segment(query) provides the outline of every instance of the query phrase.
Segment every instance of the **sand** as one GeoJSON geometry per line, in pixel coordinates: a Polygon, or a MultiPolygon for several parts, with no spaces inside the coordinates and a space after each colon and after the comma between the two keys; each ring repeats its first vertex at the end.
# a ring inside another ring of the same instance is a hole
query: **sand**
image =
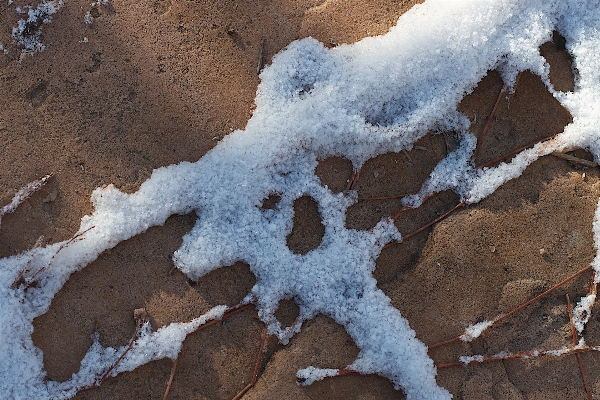
{"type": "MultiPolygon", "coordinates": [[[[1,221],[0,257],[9,256],[31,248],[42,235],[45,244],[68,239],[78,229],[80,217],[93,211],[89,200],[92,189],[109,183],[133,193],[155,168],[183,161],[196,161],[234,129],[243,129],[252,112],[261,42],[264,38],[263,63],[295,39],[312,36],[329,46],[355,42],[366,36],[384,34],[415,1],[354,0],[204,1],[115,1],[92,9],[89,2],[69,1],[43,29],[44,52],[20,58],[9,34],[19,17],[4,1],[0,6],[0,41],[10,52],[0,60],[0,204],[8,203],[19,187],[46,174],[55,174],[50,183],[1,221]],[[97,17],[89,27],[82,19],[88,10],[97,17]]],[[[458,210],[445,220],[380,254],[375,274],[380,286],[427,345],[461,334],[467,326],[503,313],[588,265],[594,256],[591,225],[600,189],[598,170],[550,156],[538,160],[518,179],[508,183],[479,204],[458,210]]],[[[48,378],[63,381],[75,373],[96,329],[104,346],[120,346],[128,343],[135,329],[132,310],[146,307],[154,329],[173,321],[186,321],[219,304],[235,305],[255,283],[248,266],[240,263],[216,271],[194,283],[172,268],[171,255],[194,224],[195,215],[172,216],[165,224],[122,243],[73,276],[55,298],[49,311],[34,321],[33,341],[43,352],[48,378]]],[[[327,317],[311,319],[286,347],[269,337],[255,386],[244,399],[403,399],[389,381],[377,376],[350,376],[331,378],[304,388],[296,384],[296,370],[308,366],[339,368],[353,361],[359,351],[342,328],[327,317]]],[[[252,308],[186,339],[169,394],[170,399],[231,399],[251,380],[263,329],[252,308]]],[[[522,359],[440,369],[437,381],[460,399],[582,399],[586,395],[575,355],[554,358],[522,359]]],[[[589,272],[469,343],[457,343],[429,351],[436,363],[456,361],[459,356],[560,348],[572,343],[565,294],[575,300],[588,292],[589,272]]],[[[560,131],[572,120],[535,75],[524,72],[510,101],[502,98],[477,154],[478,165],[560,131]]],[[[361,198],[413,192],[453,144],[452,132],[426,137],[411,153],[387,154],[371,160],[363,167],[356,188],[361,198]]],[[[171,369],[171,360],[161,360],[106,381],[100,388],[79,393],[79,399],[162,398],[171,369]]],[[[503,85],[498,73],[492,70],[459,107],[473,122],[472,131],[480,135],[503,85]]],[[[289,248],[302,254],[319,245],[322,233],[318,211],[310,197],[297,201],[294,231],[288,238],[289,248]]],[[[401,233],[411,232],[452,208],[458,201],[454,194],[442,193],[397,221],[401,233]]],[[[383,216],[395,214],[401,208],[397,200],[359,202],[349,210],[347,226],[366,230],[383,216]]],[[[558,38],[540,48],[550,63],[552,84],[565,91],[574,86],[569,57],[558,38]]],[[[335,190],[344,190],[352,173],[349,161],[336,158],[322,161],[317,170],[322,182],[335,190]]],[[[600,354],[582,354],[588,383],[595,396],[600,396],[600,354]]],[[[587,344],[598,344],[600,325],[594,316],[585,331],[587,344]]],[[[293,322],[297,308],[289,301],[282,305],[278,315],[283,322],[293,322]]],[[[590,154],[579,150],[574,156],[591,160],[590,154]]]]}

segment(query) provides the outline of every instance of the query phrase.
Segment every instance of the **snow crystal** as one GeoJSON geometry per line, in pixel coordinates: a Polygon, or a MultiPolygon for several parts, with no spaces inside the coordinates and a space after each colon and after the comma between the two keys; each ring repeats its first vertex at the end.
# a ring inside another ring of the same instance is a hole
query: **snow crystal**
{"type": "Polygon", "coordinates": [[[464,334],[460,336],[461,341],[469,342],[477,338],[488,328],[494,324],[495,320],[484,321],[470,326],[466,328],[464,334]]]}
{"type": "MultiPolygon", "coordinates": [[[[42,24],[49,24],[52,20],[51,16],[64,6],[63,0],[55,0],[53,1],[45,1],[39,4],[35,9],[29,7],[27,20],[23,19],[19,20],[17,27],[13,27],[12,34],[13,38],[18,45],[22,46],[22,57],[25,54],[43,51],[46,47],[40,42],[42,24]]],[[[16,11],[20,13],[21,9],[17,7],[16,11]]]]}
{"type": "Polygon", "coordinates": [[[584,329],[586,324],[591,316],[591,310],[596,298],[596,294],[591,294],[580,299],[576,306],[573,310],[573,323],[579,335],[581,335],[584,329]]]}
{"type": "Polygon", "coordinates": [[[297,377],[299,381],[299,384],[306,386],[306,385],[310,385],[316,381],[320,381],[327,377],[333,377],[339,375],[339,369],[326,369],[316,368],[311,366],[307,368],[299,370],[297,373],[297,377]]]}
{"type": "Polygon", "coordinates": [[[481,355],[475,355],[471,356],[463,356],[459,357],[459,361],[463,363],[465,366],[472,363],[476,362],[480,363],[484,361],[485,357],[481,355]]]}
{"type": "Polygon", "coordinates": [[[36,191],[40,189],[51,177],[51,175],[48,175],[40,179],[32,182],[31,182],[17,192],[9,204],[1,208],[0,209],[0,224],[2,216],[14,212],[19,205],[36,191]]]}
{"type": "Polygon", "coordinates": [[[555,356],[557,357],[562,355],[567,354],[571,351],[568,347],[563,347],[563,348],[556,350],[552,350],[545,352],[546,355],[555,356]]]}
{"type": "Polygon", "coordinates": [[[92,16],[90,11],[88,11],[84,16],[84,21],[87,26],[92,25],[94,21],[94,17],[92,16]]]}
{"type": "MultiPolygon", "coordinates": [[[[361,351],[349,368],[362,373],[378,373],[403,389],[408,399],[448,399],[452,395],[435,383],[436,369],[408,322],[378,287],[372,273],[381,250],[388,242],[402,240],[392,220],[384,218],[369,232],[345,228],[345,212],[357,199],[322,187],[314,172],[318,160],[330,156],[344,156],[358,169],[367,159],[388,152],[409,149],[428,132],[455,131],[461,136],[461,145],[437,165],[422,188],[422,194],[451,188],[467,203],[474,203],[491,194],[503,183],[520,175],[536,159],[552,152],[578,148],[588,148],[600,162],[598,132],[600,109],[600,10],[595,1],[503,0],[459,1],[429,0],[410,9],[386,35],[330,49],[310,38],[293,42],[263,70],[255,101],[257,106],[245,129],[233,132],[196,163],[184,162],[155,170],[135,194],[125,194],[111,185],[93,191],[94,214],[82,218],[78,240],[35,249],[0,261],[0,336],[4,358],[0,359],[0,393],[5,397],[68,398],[79,389],[93,384],[124,351],[105,348],[95,341],[74,377],[65,383],[46,382],[41,353],[32,343],[33,319],[47,311],[53,298],[72,274],[97,258],[105,250],[156,225],[162,225],[170,215],[195,211],[199,218],[173,257],[175,265],[193,280],[240,259],[248,263],[257,280],[248,297],[255,300],[260,318],[283,343],[300,328],[282,329],[274,314],[281,299],[292,299],[299,305],[301,322],[322,312],[343,326],[361,351]],[[510,162],[477,170],[471,161],[476,141],[469,129],[469,120],[457,111],[457,105],[491,69],[499,69],[508,86],[514,83],[517,73],[528,69],[539,75],[561,104],[573,114],[573,120],[559,136],[519,153],[510,162]],[[285,242],[293,224],[293,202],[305,194],[316,200],[326,230],[319,247],[304,255],[291,253],[285,242]],[[578,74],[574,92],[556,93],[548,80],[548,66],[537,50],[557,29],[565,38],[578,74]],[[261,211],[261,202],[272,193],[282,194],[275,210],[261,211]],[[25,280],[35,278],[38,286],[14,285],[22,273],[25,280]]],[[[175,358],[191,325],[171,324],[154,333],[146,326],[113,374],[162,357],[175,358]]],[[[64,4],[60,1],[41,3],[13,32],[14,39],[28,52],[42,50],[38,30],[64,4]]],[[[298,373],[308,380],[334,373],[309,366],[298,373]]],[[[488,321],[467,328],[464,341],[478,336],[488,325],[488,321]]],[[[594,225],[596,248],[600,239],[599,210],[594,225]]],[[[403,203],[418,206],[423,197],[405,198],[403,203]]],[[[200,320],[214,317],[225,310],[221,307],[204,316],[200,320]]],[[[460,359],[481,361],[482,355],[460,359]]],[[[593,265],[599,272],[598,256],[593,265]]]]}
{"type": "Polygon", "coordinates": [[[592,226],[593,230],[594,244],[596,251],[596,256],[591,264],[594,270],[595,276],[595,283],[600,283],[600,202],[599,202],[595,211],[595,214],[592,226]]]}
{"type": "Polygon", "coordinates": [[[511,353],[507,351],[502,351],[498,353],[497,353],[492,356],[492,358],[501,359],[511,356],[511,353]]]}
{"type": "Polygon", "coordinates": [[[185,323],[173,323],[167,326],[161,328],[155,332],[149,331],[149,322],[144,325],[146,329],[142,331],[140,336],[132,350],[128,352],[126,356],[115,370],[115,375],[119,372],[132,370],[152,360],[158,360],[167,357],[171,359],[176,359],[186,336],[208,321],[221,318],[227,309],[227,306],[217,306],[201,316],[185,323]]]}

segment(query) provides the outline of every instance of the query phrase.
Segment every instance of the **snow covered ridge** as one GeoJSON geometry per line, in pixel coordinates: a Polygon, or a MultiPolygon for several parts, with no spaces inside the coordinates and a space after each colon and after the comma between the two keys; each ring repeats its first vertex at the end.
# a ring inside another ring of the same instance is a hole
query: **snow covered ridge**
{"type": "MultiPolygon", "coordinates": [[[[241,260],[247,262],[258,280],[246,299],[256,301],[260,319],[285,343],[293,331],[284,329],[274,316],[279,300],[292,297],[299,305],[301,321],[323,312],[344,327],[360,349],[359,357],[347,368],[363,373],[378,373],[404,389],[408,399],[446,399],[452,396],[435,382],[436,372],[426,348],[371,276],[377,258],[384,244],[402,239],[392,221],[384,218],[372,231],[358,231],[345,228],[345,210],[356,200],[343,194],[333,194],[314,174],[318,159],[341,155],[351,160],[355,168],[376,155],[409,148],[430,131],[454,130],[461,133],[462,145],[439,163],[423,186],[421,195],[404,199],[405,204],[419,205],[427,194],[451,188],[467,203],[474,203],[494,192],[501,184],[520,175],[536,159],[551,152],[584,147],[600,162],[600,109],[600,11],[595,1],[503,0],[459,1],[430,0],[409,10],[385,36],[367,38],[355,44],[329,49],[311,38],[292,43],[263,71],[256,98],[257,107],[245,130],[233,132],[195,164],[186,162],[157,169],[135,194],[124,194],[110,184],[93,192],[94,214],[82,218],[77,240],[40,247],[0,261],[0,340],[2,357],[0,361],[0,395],[4,398],[70,398],[81,388],[93,384],[109,370],[123,349],[103,348],[97,341],[91,346],[78,373],[65,383],[46,381],[41,352],[32,343],[33,319],[47,311],[53,298],[72,273],[84,267],[104,251],[154,225],[162,225],[170,215],[195,211],[199,218],[173,257],[176,266],[194,280],[217,268],[241,260]],[[538,75],[574,119],[559,136],[518,154],[510,163],[476,170],[471,159],[477,139],[469,132],[469,120],[455,109],[462,98],[474,88],[490,69],[500,69],[505,82],[512,85],[518,72],[528,69],[538,75]],[[292,229],[294,199],[310,194],[318,203],[325,231],[320,247],[304,255],[293,254],[286,246],[286,237],[292,229]],[[537,48],[549,39],[556,28],[565,38],[577,72],[575,90],[571,93],[556,92],[549,83],[548,66],[537,48]],[[282,197],[274,210],[261,210],[262,201],[274,192],[282,197]],[[21,279],[27,282],[35,278],[37,285],[14,284],[21,279]]],[[[186,333],[210,319],[222,316],[225,308],[218,307],[186,324],[172,324],[152,333],[146,325],[140,332],[135,346],[110,374],[133,369],[156,358],[176,357],[186,333]]],[[[310,381],[333,375],[335,371],[299,366],[301,376],[310,381]]],[[[596,248],[600,242],[600,205],[594,223],[596,248]]],[[[600,277],[600,256],[592,262],[600,277]]]]}

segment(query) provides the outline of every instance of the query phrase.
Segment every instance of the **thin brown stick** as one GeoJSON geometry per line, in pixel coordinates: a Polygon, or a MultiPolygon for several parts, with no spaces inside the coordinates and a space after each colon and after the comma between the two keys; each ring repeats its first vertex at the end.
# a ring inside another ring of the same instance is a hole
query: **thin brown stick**
{"type": "Polygon", "coordinates": [[[101,383],[105,380],[107,379],[111,372],[112,372],[125,356],[133,347],[137,338],[139,332],[143,324],[138,324],[136,330],[127,347],[125,350],[118,358],[110,367],[107,371],[100,379],[99,383],[101,383]]]}
{"type": "MultiPolygon", "coordinates": [[[[559,282],[544,292],[520,305],[507,313],[500,316],[493,320],[492,325],[500,322],[520,311],[529,305],[540,299],[544,297],[561,286],[572,280],[592,268],[593,266],[589,265],[559,282]]],[[[462,334],[453,338],[437,343],[428,346],[429,350],[435,348],[461,340],[462,334]]]]}
{"type": "Polygon", "coordinates": [[[253,375],[253,382],[256,382],[256,380],[258,376],[260,365],[260,363],[262,359],[262,355],[264,351],[266,343],[267,336],[268,330],[266,325],[265,327],[264,327],[258,354],[253,375]]]}
{"type": "Polygon", "coordinates": [[[62,244],[51,258],[47,265],[42,267],[31,276],[26,279],[26,285],[28,286],[32,284],[35,280],[36,276],[37,276],[42,272],[46,270],[52,263],[56,256],[65,248],[78,239],[90,230],[95,228],[95,226],[91,226],[83,231],[76,234],[70,239],[62,244]]]}
{"type": "Polygon", "coordinates": [[[405,197],[411,195],[409,194],[402,194],[400,195],[387,196],[371,197],[359,197],[358,196],[357,201],[375,201],[386,200],[397,199],[405,197]]]}
{"type": "Polygon", "coordinates": [[[390,242],[386,244],[382,247],[382,250],[386,249],[398,243],[399,242],[390,242]]]}
{"type": "Polygon", "coordinates": [[[360,169],[354,171],[353,172],[349,180],[347,185],[346,190],[353,190],[357,182],[360,175],[360,169]]]}
{"type": "Polygon", "coordinates": [[[518,307],[511,311],[497,318],[493,323],[497,323],[502,321],[536,301],[544,297],[561,286],[572,280],[592,268],[593,266],[589,265],[570,276],[564,279],[547,290],[539,295],[524,303],[518,307]]]}
{"type": "Polygon", "coordinates": [[[474,153],[474,157],[476,157],[478,153],[480,148],[480,144],[481,144],[491,124],[491,122],[495,114],[497,108],[500,102],[507,87],[508,86],[504,85],[501,90],[498,96],[494,106],[481,133],[477,139],[476,147],[474,153]]]}
{"type": "Polygon", "coordinates": [[[249,303],[248,304],[238,305],[231,308],[226,312],[223,315],[220,319],[215,319],[204,324],[200,326],[193,331],[188,334],[188,336],[204,329],[232,316],[253,306],[255,304],[249,303]]]}
{"type": "Polygon", "coordinates": [[[257,75],[259,75],[262,69],[263,65],[264,52],[265,44],[265,40],[264,37],[261,41],[259,54],[257,66],[257,75]]]}
{"type": "Polygon", "coordinates": [[[459,361],[435,364],[436,368],[446,368],[471,365],[477,363],[483,363],[513,359],[527,359],[546,356],[553,356],[557,357],[559,356],[577,354],[592,351],[600,351],[600,346],[583,346],[581,347],[572,347],[567,349],[551,350],[542,350],[544,351],[535,350],[512,354],[497,355],[488,357],[474,358],[468,361],[459,361]]]}
{"type": "MultiPolygon", "coordinates": [[[[405,206],[396,214],[391,218],[395,221],[396,220],[405,213],[415,208],[411,206],[405,206]]],[[[434,192],[424,198],[423,199],[421,202],[421,204],[422,204],[429,199],[437,195],[437,192],[434,192]]]]}
{"type": "Polygon", "coordinates": [[[361,375],[361,373],[357,371],[351,369],[345,368],[340,368],[337,376],[346,376],[357,375],[361,375]]]}
{"type": "MultiPolygon", "coordinates": [[[[575,327],[573,319],[573,312],[569,296],[570,295],[566,294],[567,305],[568,315],[569,313],[570,324],[572,336],[573,345],[577,347],[578,341],[578,336],[575,327]]],[[[582,379],[588,400],[592,400],[592,396],[587,380],[581,357],[581,354],[577,353],[576,354],[579,369],[582,377],[582,379]]]]}
{"type": "Polygon", "coordinates": [[[592,272],[590,288],[589,294],[592,295],[596,295],[597,293],[597,285],[595,277],[596,277],[595,271],[592,272]]]}
{"type": "Polygon", "coordinates": [[[460,335],[441,342],[435,343],[433,344],[428,346],[428,350],[434,349],[440,347],[460,341],[462,335],[460,335]]]}
{"type": "Polygon", "coordinates": [[[424,225],[416,230],[405,235],[403,235],[403,240],[409,239],[411,237],[419,233],[433,225],[439,222],[447,217],[456,210],[460,208],[466,204],[464,200],[455,206],[451,209],[447,211],[443,214],[435,219],[424,225]]]}
{"type": "Polygon", "coordinates": [[[35,181],[31,182],[17,192],[9,204],[5,206],[0,208],[0,217],[6,214],[14,212],[18,206],[20,204],[45,185],[49,179],[50,179],[54,176],[53,172],[35,181]]]}
{"type": "Polygon", "coordinates": [[[173,364],[171,370],[170,376],[167,384],[166,389],[163,396],[163,400],[166,400],[168,396],[169,391],[172,384],[176,369],[178,361],[178,359],[177,357],[174,361],[173,359],[173,364]]]}
{"type": "Polygon", "coordinates": [[[579,158],[568,154],[557,152],[553,152],[552,155],[570,162],[593,168],[598,166],[598,163],[591,161],[579,158]]]}
{"type": "Polygon", "coordinates": [[[255,366],[252,377],[251,382],[238,393],[232,400],[238,400],[242,398],[248,390],[252,388],[256,382],[258,376],[260,365],[262,360],[262,356],[267,336],[267,328],[265,325],[263,332],[255,366]]]}
{"type": "Polygon", "coordinates": [[[554,139],[554,138],[560,134],[555,134],[533,142],[527,145],[521,147],[508,153],[493,159],[476,167],[478,169],[484,168],[506,159],[511,156],[515,155],[539,143],[554,139]]]}

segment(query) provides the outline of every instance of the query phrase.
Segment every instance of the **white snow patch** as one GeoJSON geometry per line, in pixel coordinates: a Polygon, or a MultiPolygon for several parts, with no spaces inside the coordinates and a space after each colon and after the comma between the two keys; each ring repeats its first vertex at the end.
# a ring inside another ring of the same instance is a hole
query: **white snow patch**
{"type": "MultiPolygon", "coordinates": [[[[49,24],[52,20],[52,15],[65,5],[62,0],[55,0],[53,1],[45,1],[39,4],[35,9],[29,7],[27,20],[23,19],[19,20],[16,27],[13,28],[12,35],[15,42],[22,47],[21,59],[26,54],[44,51],[45,45],[40,41],[42,24],[49,24]]],[[[25,13],[22,9],[18,7],[16,9],[17,13],[25,13]]]]}
{"type": "Polygon", "coordinates": [[[339,375],[339,369],[326,369],[316,368],[311,366],[297,371],[298,384],[305,386],[310,385],[316,381],[320,381],[327,377],[333,377],[339,375]]]}
{"type": "Polygon", "coordinates": [[[485,359],[486,358],[482,355],[475,355],[471,356],[463,356],[459,357],[459,361],[463,363],[465,366],[469,364],[477,362],[478,363],[482,363],[485,359]]]}
{"type": "Polygon", "coordinates": [[[555,350],[551,350],[544,353],[546,355],[553,356],[557,356],[555,357],[561,356],[565,354],[568,354],[571,350],[567,347],[563,347],[563,348],[555,350]]]}
{"type": "Polygon", "coordinates": [[[94,21],[94,17],[92,16],[90,11],[88,11],[84,16],[84,21],[87,26],[92,25],[94,21]]]}
{"type": "Polygon", "coordinates": [[[586,324],[591,316],[591,310],[595,302],[596,294],[591,294],[580,299],[576,306],[573,310],[573,323],[579,335],[581,335],[584,329],[586,324]]]}
{"type": "Polygon", "coordinates": [[[487,320],[470,326],[466,328],[464,333],[460,337],[461,341],[469,342],[477,338],[488,328],[494,324],[495,320],[487,320]]]}

